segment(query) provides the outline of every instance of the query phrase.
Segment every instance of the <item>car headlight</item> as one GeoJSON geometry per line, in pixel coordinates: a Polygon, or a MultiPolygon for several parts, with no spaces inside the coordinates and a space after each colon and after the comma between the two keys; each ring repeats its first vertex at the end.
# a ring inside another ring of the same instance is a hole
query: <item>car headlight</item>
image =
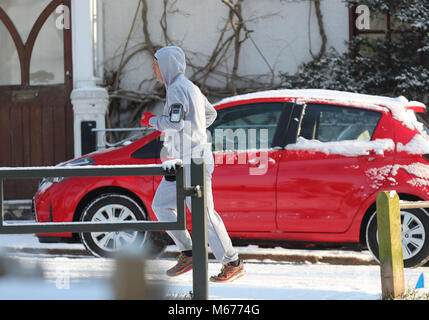
{"type": "Polygon", "coordinates": [[[96,162],[95,161],[93,158],[89,157],[84,157],[86,158],[81,158],[73,161],[62,164],[62,166],[79,166],[92,165],[96,162]]]}
{"type": "MultiPolygon", "coordinates": [[[[96,162],[93,158],[89,157],[85,157],[85,158],[76,159],[69,162],[64,162],[57,165],[57,167],[60,166],[81,166],[92,165],[96,162]]],[[[42,179],[39,185],[39,189],[42,185],[47,184],[58,183],[68,178],[62,177],[48,177],[42,179]]]]}

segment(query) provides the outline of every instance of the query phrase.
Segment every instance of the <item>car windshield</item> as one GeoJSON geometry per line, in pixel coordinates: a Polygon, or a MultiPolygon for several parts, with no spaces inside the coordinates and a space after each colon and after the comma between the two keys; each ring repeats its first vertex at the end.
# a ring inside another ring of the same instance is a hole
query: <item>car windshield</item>
{"type": "Polygon", "coordinates": [[[104,142],[107,147],[114,147],[127,145],[155,131],[151,128],[143,128],[145,129],[137,128],[135,129],[131,128],[129,129],[111,129],[105,130],[110,132],[110,139],[112,142],[107,141],[107,132],[104,136],[104,142]]]}

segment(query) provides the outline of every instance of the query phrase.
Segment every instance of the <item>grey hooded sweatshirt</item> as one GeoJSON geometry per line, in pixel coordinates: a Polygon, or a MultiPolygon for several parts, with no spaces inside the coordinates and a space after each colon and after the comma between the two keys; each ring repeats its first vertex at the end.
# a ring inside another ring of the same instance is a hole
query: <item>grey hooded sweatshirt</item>
{"type": "MultiPolygon", "coordinates": [[[[211,179],[214,166],[211,145],[207,143],[206,128],[211,125],[216,118],[217,114],[215,110],[198,88],[184,76],[186,66],[184,53],[179,47],[164,47],[155,53],[167,91],[163,115],[152,117],[149,122],[151,126],[164,133],[164,149],[161,153],[161,159],[166,147],[168,151],[167,158],[181,159],[185,166],[190,165],[192,159],[204,158],[207,164],[206,168],[207,222],[207,236],[210,247],[218,260],[225,264],[238,259],[238,254],[233,247],[225,227],[221,218],[214,208],[211,179]],[[173,104],[182,104],[184,112],[184,119],[178,123],[170,121],[170,111],[173,104]]],[[[176,198],[176,186],[174,182],[170,182],[163,179],[159,185],[152,203],[152,207],[159,221],[177,221],[176,198]]],[[[192,238],[187,230],[167,231],[181,251],[192,250],[192,238]]],[[[190,185],[191,170],[186,169],[186,175],[187,185],[190,185]]],[[[192,209],[189,196],[187,202],[188,208],[192,209]]]]}
{"type": "Polygon", "coordinates": [[[185,164],[189,164],[191,158],[199,158],[203,157],[208,161],[212,161],[211,144],[207,144],[207,138],[206,129],[213,123],[217,116],[217,112],[202,93],[199,88],[184,76],[186,68],[185,54],[180,47],[170,46],[159,49],[155,54],[164,82],[166,89],[166,102],[161,116],[155,116],[150,119],[149,124],[156,129],[165,133],[164,138],[164,147],[167,151],[167,154],[161,154],[170,158],[178,158],[183,160],[185,164]],[[184,117],[180,122],[176,123],[170,121],[170,114],[171,106],[175,104],[179,104],[183,106],[184,117]]]}

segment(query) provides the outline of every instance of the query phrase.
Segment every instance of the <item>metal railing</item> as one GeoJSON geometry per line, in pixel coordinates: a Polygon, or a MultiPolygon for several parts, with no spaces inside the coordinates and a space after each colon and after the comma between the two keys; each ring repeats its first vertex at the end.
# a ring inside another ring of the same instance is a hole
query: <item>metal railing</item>
{"type": "Polygon", "coordinates": [[[185,182],[185,168],[178,164],[175,171],[176,179],[177,213],[177,221],[173,222],[135,221],[111,222],[60,222],[18,224],[8,224],[4,222],[4,195],[3,180],[8,179],[22,179],[52,177],[87,177],[165,175],[170,174],[163,169],[162,165],[142,165],[108,166],[57,167],[0,168],[0,234],[57,233],[102,232],[131,231],[149,231],[186,230],[186,197],[192,197],[192,221],[193,261],[193,299],[204,300],[208,299],[208,280],[207,265],[208,261],[207,244],[206,201],[205,184],[206,186],[205,164],[203,160],[196,159],[191,165],[191,187],[186,187],[185,182]]]}
{"type": "Polygon", "coordinates": [[[154,128],[144,127],[137,127],[133,128],[122,128],[100,129],[94,128],[90,130],[97,135],[97,140],[98,142],[96,148],[98,150],[108,147],[108,148],[122,145],[125,142],[142,136],[154,131],[154,128]],[[138,132],[138,133],[121,140],[114,143],[107,142],[107,133],[112,133],[114,132],[138,132]],[[105,133],[101,137],[98,135],[105,133]],[[101,145],[100,143],[101,140],[101,145]]]}

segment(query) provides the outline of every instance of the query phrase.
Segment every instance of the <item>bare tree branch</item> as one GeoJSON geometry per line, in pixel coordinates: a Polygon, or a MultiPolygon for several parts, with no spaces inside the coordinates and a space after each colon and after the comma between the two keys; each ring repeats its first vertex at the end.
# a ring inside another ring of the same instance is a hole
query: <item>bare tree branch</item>
{"type": "MultiPolygon", "coordinates": [[[[251,35],[253,31],[246,25],[258,19],[271,17],[273,14],[244,19],[242,11],[245,0],[218,0],[228,8],[228,14],[223,25],[218,31],[219,35],[215,44],[209,55],[206,56],[198,52],[187,52],[187,56],[194,55],[193,59],[187,57],[187,64],[192,73],[190,79],[199,86],[204,93],[212,97],[221,98],[227,96],[245,93],[263,89],[276,89],[281,87],[283,82],[276,79],[276,71],[251,35]],[[239,74],[241,47],[249,40],[263,60],[268,69],[267,73],[243,76],[239,74]]],[[[114,122],[115,116],[119,120],[119,113],[126,108],[127,115],[126,126],[132,126],[137,125],[141,113],[145,110],[149,110],[158,104],[165,101],[165,88],[157,82],[154,76],[142,80],[138,86],[138,91],[120,89],[120,80],[124,75],[127,66],[133,58],[143,54],[153,57],[157,49],[163,46],[157,43],[153,43],[150,35],[148,14],[149,10],[147,0],[138,0],[137,9],[121,55],[120,62],[116,70],[110,71],[111,77],[106,76],[106,80],[109,90],[111,101],[109,108],[108,127],[114,122]],[[143,40],[141,44],[130,46],[130,40],[135,28],[139,11],[141,13],[143,40]],[[144,92],[140,92],[144,84],[152,84],[151,89],[144,92]]],[[[168,33],[168,17],[172,14],[187,14],[176,9],[172,9],[177,0],[163,0],[163,10],[159,24],[163,37],[164,45],[181,45],[177,39],[170,39],[168,33]]],[[[315,3],[322,43],[321,51],[317,56],[323,55],[326,48],[326,35],[324,30],[320,5],[320,0],[311,0],[315,3]]],[[[117,125],[121,125],[117,119],[117,125]]]]}

